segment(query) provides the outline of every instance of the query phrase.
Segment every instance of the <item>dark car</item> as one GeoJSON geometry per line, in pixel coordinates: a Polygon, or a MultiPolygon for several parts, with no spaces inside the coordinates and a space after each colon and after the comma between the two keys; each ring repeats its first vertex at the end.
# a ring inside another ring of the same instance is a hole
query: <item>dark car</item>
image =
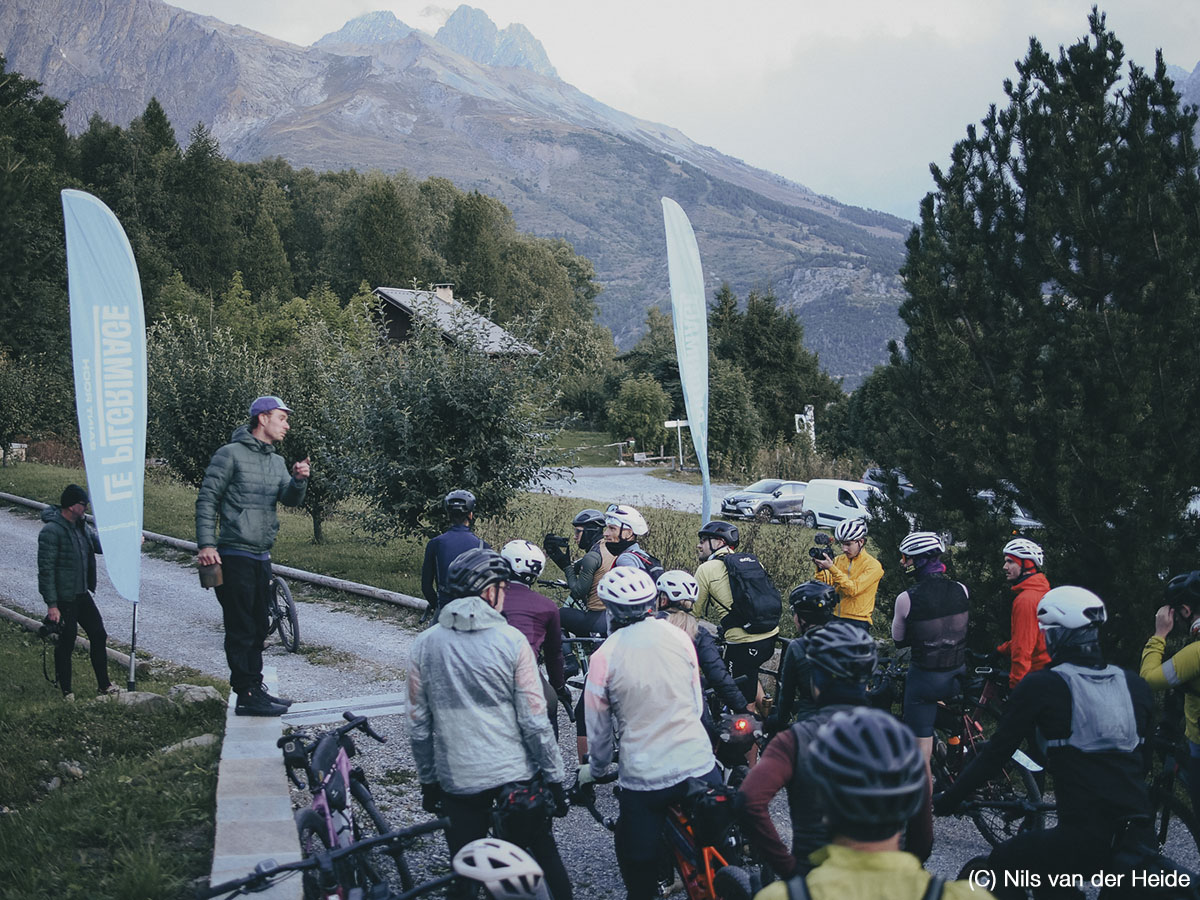
{"type": "MultiPolygon", "coordinates": [[[[861,481],[874,487],[886,493],[888,475],[880,467],[873,467],[867,469],[863,474],[861,481]]],[[[891,474],[895,477],[898,483],[901,499],[906,498],[915,492],[914,486],[899,469],[894,469],[891,474]]]]}
{"type": "Polygon", "coordinates": [[[777,519],[782,522],[792,519],[799,519],[803,513],[803,501],[808,482],[775,479],[763,479],[722,499],[721,515],[727,518],[754,519],[765,522],[777,519]]]}

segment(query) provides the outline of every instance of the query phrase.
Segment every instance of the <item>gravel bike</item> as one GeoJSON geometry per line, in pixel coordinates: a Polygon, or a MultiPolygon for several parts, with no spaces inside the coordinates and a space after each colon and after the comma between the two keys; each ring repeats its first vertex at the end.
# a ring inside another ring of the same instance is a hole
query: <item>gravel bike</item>
{"type": "Polygon", "coordinates": [[[1189,757],[1189,750],[1180,724],[1181,716],[1168,714],[1158,725],[1149,743],[1153,761],[1157,766],[1150,781],[1148,790],[1151,809],[1152,827],[1160,852],[1176,851],[1169,846],[1181,840],[1184,832],[1190,839],[1188,857],[1191,845],[1200,850],[1200,838],[1193,810],[1179,795],[1178,787],[1188,789],[1188,776],[1184,761],[1189,757]]]}
{"type": "MultiPolygon", "coordinates": [[[[734,809],[735,790],[726,785],[715,786],[694,778],[689,780],[689,789],[685,797],[668,807],[663,833],[664,850],[669,852],[670,868],[662,882],[662,896],[668,894],[673,872],[677,872],[689,900],[722,900],[719,873],[729,867],[737,867],[741,864],[744,846],[734,809]]],[[[610,831],[615,830],[616,820],[602,815],[596,807],[595,783],[582,786],[576,785],[567,792],[571,805],[585,807],[596,821],[610,831]]],[[[614,787],[614,794],[620,791],[620,787],[614,787]]]]}
{"type": "MultiPolygon", "coordinates": [[[[986,740],[985,721],[990,725],[996,714],[996,705],[1007,692],[1008,674],[986,666],[974,668],[975,676],[963,696],[949,703],[939,703],[935,725],[933,753],[931,761],[934,794],[941,793],[949,788],[978,754],[986,740]]],[[[1021,750],[1016,750],[998,773],[981,785],[972,801],[964,806],[964,812],[970,816],[984,839],[994,846],[1024,831],[1052,827],[1056,806],[1044,799],[1035,774],[1043,769],[1021,750]]]]}
{"type": "MultiPolygon", "coordinates": [[[[323,850],[295,862],[276,864],[274,860],[264,860],[249,875],[202,889],[196,895],[201,898],[223,897],[227,900],[263,891],[299,872],[305,880],[320,880],[324,874],[361,865],[360,860],[377,851],[387,852],[394,845],[409,843],[423,835],[445,830],[449,825],[448,818],[439,819],[364,839],[342,847],[323,850]]],[[[482,861],[472,854],[475,847],[484,842],[474,842],[455,855],[450,873],[432,878],[396,893],[384,883],[367,892],[357,891],[356,900],[408,900],[446,889],[457,880],[470,879],[481,885],[495,898],[537,897],[546,900],[539,873],[535,879],[514,877],[495,861],[482,861]]],[[[490,841],[491,855],[512,856],[521,851],[503,842],[490,841]]]]}
{"type": "Polygon", "coordinates": [[[293,653],[298,652],[300,643],[298,617],[297,609],[288,584],[282,577],[272,574],[269,584],[270,591],[268,603],[268,635],[277,632],[285,649],[293,653]]]}
{"type": "MultiPolygon", "coordinates": [[[[390,833],[392,827],[377,807],[361,768],[351,766],[350,760],[357,752],[349,732],[357,730],[380,743],[387,740],[372,730],[366,718],[347,711],[343,715],[347,723],[316,737],[303,732],[296,732],[280,738],[277,743],[282,751],[288,776],[297,787],[312,790],[311,806],[296,812],[295,817],[302,854],[307,857],[360,842],[371,828],[380,834],[390,833]],[[301,769],[307,774],[307,785],[296,773],[301,769]]],[[[344,857],[336,866],[303,873],[304,900],[331,898],[346,900],[354,889],[368,889],[387,883],[378,862],[368,851],[344,857]]],[[[406,890],[413,886],[413,880],[404,856],[404,842],[398,839],[387,845],[387,854],[394,862],[402,887],[406,890]]]]}

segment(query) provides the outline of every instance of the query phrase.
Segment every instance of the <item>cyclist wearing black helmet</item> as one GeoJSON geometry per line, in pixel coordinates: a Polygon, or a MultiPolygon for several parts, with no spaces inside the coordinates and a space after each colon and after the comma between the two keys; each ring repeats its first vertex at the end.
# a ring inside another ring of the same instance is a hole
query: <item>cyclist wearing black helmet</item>
{"type": "Polygon", "coordinates": [[[788,642],[782,658],[775,708],[764,723],[768,733],[774,733],[786,727],[794,718],[800,722],[812,715],[818,709],[811,692],[811,669],[807,654],[805,634],[828,623],[838,602],[838,595],[832,585],[817,581],[809,581],[796,586],[788,596],[798,637],[788,642]]]}
{"type": "Polygon", "coordinates": [[[923,757],[910,730],[884,711],[856,708],[837,712],[816,731],[807,748],[807,771],[828,821],[831,842],[807,857],[812,868],[770,885],[757,894],[755,900],[788,900],[792,898],[823,900],[856,900],[862,898],[897,900],[959,900],[987,898],[991,896],[982,886],[964,881],[946,882],[924,870],[918,857],[900,850],[900,830],[923,802],[926,780],[923,757]]]}
{"type": "Polygon", "coordinates": [[[1176,625],[1182,625],[1191,639],[1200,633],[1200,570],[1174,576],[1169,582],[1165,594],[1166,604],[1156,612],[1155,632],[1147,641],[1142,654],[1140,673],[1152,689],[1160,691],[1181,687],[1184,693],[1184,729],[1190,752],[1187,764],[1188,784],[1193,810],[1200,810],[1200,641],[1192,641],[1164,663],[1165,641],[1176,625]]]}
{"type": "Polygon", "coordinates": [[[748,774],[740,789],[745,801],[743,817],[747,838],[778,875],[787,878],[810,867],[805,862],[810,854],[828,844],[830,836],[823,810],[817,800],[817,787],[806,766],[810,745],[820,727],[831,719],[836,712],[866,705],[866,685],[877,665],[877,648],[872,638],[852,623],[836,621],[809,631],[807,638],[807,660],[811,667],[811,695],[817,709],[810,717],[782,731],[768,744],[756,766],[748,774]],[[769,803],[786,786],[793,832],[791,851],[782,843],[769,812],[769,803]]]}
{"type": "Polygon", "coordinates": [[[571,598],[586,609],[564,607],[561,611],[563,631],[580,636],[607,634],[607,629],[604,604],[597,595],[597,587],[601,578],[614,565],[615,557],[602,539],[605,526],[605,513],[595,509],[584,509],[573,518],[574,535],[577,546],[586,552],[578,561],[571,562],[567,551],[552,540],[553,535],[547,535],[545,544],[548,556],[563,570],[571,598]]]}
{"type": "MultiPolygon", "coordinates": [[[[425,811],[443,813],[451,819],[446,837],[452,854],[471,841],[486,835],[501,787],[517,783],[537,790],[539,779],[552,798],[554,815],[565,815],[568,808],[563,785],[563,760],[551,727],[537,663],[528,640],[502,616],[507,585],[513,574],[504,557],[489,549],[472,548],[451,562],[444,587],[450,598],[434,626],[421,633],[411,645],[408,674],[408,714],[410,738],[425,811]],[[488,752],[480,752],[480,738],[486,739],[488,752]]],[[[555,900],[570,900],[571,887],[551,832],[549,809],[543,822],[524,828],[521,842],[541,864],[555,900]]]]}
{"type": "Polygon", "coordinates": [[[488,544],[472,532],[476,503],[476,497],[468,490],[454,490],[447,494],[442,503],[443,508],[450,522],[450,527],[443,533],[429,541],[426,547],[421,574],[423,596],[429,605],[426,615],[426,619],[435,617],[438,611],[450,599],[445,589],[450,563],[467,549],[488,548],[488,544]]]}
{"type": "MultiPolygon", "coordinates": [[[[1051,659],[1051,667],[1028,674],[1016,687],[991,738],[950,789],[933,801],[936,814],[951,814],[1008,761],[1021,742],[1037,735],[1046,745],[1047,771],[1054,781],[1058,826],[1048,830],[1026,830],[993,849],[984,868],[999,872],[1019,870],[1038,877],[1045,887],[1050,875],[1079,874],[1085,881],[1100,870],[1112,871],[1114,840],[1120,836],[1156,842],[1137,821],[1150,821],[1142,748],[1153,714],[1153,695],[1143,678],[1104,662],[1098,633],[1107,616],[1104,602],[1089,589],[1064,585],[1048,591],[1039,602],[1038,617],[1051,659]]],[[[1001,882],[992,889],[999,898],[1024,898],[1026,890],[1001,882]]]]}
{"type": "Polygon", "coordinates": [[[761,689],[757,679],[760,666],[771,658],[778,629],[778,611],[774,625],[765,625],[761,631],[751,631],[741,625],[742,616],[734,616],[735,600],[729,572],[731,563],[766,575],[754,554],[737,552],[740,536],[737,526],[725,521],[710,521],[702,526],[698,534],[697,558],[700,562],[695,574],[699,589],[698,608],[701,615],[708,617],[714,604],[726,614],[722,619],[722,635],[726,643],[725,660],[731,674],[740,684],[749,703],[757,703],[761,689]]]}
{"type": "Polygon", "coordinates": [[[883,567],[875,557],[864,549],[868,531],[864,518],[842,521],[835,529],[834,536],[843,552],[831,560],[825,557],[817,557],[813,561],[818,570],[814,579],[833,585],[837,589],[841,599],[834,616],[855,623],[867,630],[872,623],[878,586],[884,574],[883,567]]]}

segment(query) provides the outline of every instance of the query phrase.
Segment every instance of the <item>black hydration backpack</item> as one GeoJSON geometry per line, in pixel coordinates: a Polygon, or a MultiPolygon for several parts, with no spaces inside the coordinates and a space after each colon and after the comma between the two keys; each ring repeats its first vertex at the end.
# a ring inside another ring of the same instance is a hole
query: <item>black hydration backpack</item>
{"type": "Polygon", "coordinates": [[[758,559],[751,553],[734,551],[722,557],[727,571],[733,600],[732,609],[720,622],[724,629],[740,628],[749,633],[764,633],[777,628],[782,612],[782,597],[758,559]]]}
{"type": "Polygon", "coordinates": [[[650,576],[652,580],[657,584],[658,578],[664,573],[665,569],[663,565],[659,559],[643,550],[628,550],[628,552],[635,557],[641,562],[643,568],[650,576]]]}

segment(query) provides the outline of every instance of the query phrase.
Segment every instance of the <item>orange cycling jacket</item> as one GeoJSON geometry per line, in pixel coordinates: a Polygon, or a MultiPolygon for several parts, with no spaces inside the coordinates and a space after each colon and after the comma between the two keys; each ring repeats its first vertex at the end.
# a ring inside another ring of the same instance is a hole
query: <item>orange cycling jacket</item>
{"type": "Polygon", "coordinates": [[[1011,655],[1010,687],[1015,687],[1021,679],[1031,672],[1045,668],[1050,665],[1050,657],[1047,651],[1044,636],[1039,627],[1037,617],[1037,605],[1041,598],[1051,587],[1043,572],[1036,572],[1012,585],[1011,589],[1016,593],[1013,603],[1011,617],[1011,639],[997,647],[998,652],[1011,655]]]}

